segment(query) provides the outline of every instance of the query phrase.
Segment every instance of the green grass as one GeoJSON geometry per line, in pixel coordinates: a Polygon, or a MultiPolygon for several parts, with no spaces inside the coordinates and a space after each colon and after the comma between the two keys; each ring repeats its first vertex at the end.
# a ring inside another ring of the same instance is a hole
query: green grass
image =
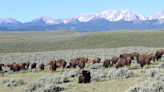
{"type": "Polygon", "coordinates": [[[162,43],[164,40],[164,33],[162,29],[160,30],[150,30],[146,31],[142,30],[133,30],[113,31],[102,32],[84,33],[78,33],[70,31],[65,31],[59,30],[61,31],[43,32],[22,32],[4,33],[0,33],[0,52],[8,53],[11,52],[36,52],[49,51],[64,50],[83,49],[92,49],[111,48],[123,47],[134,46],[155,47],[164,47],[164,43],[162,43]]]}
{"type": "MultiPolygon", "coordinates": [[[[128,89],[128,88],[137,84],[141,84],[142,83],[146,80],[150,82],[156,81],[155,79],[149,80],[148,79],[148,77],[146,76],[141,75],[141,73],[139,73],[140,69],[140,67],[138,68],[135,67],[140,65],[133,63],[132,64],[130,69],[134,71],[139,75],[138,77],[131,77],[126,79],[122,79],[118,80],[110,79],[101,80],[93,84],[93,83],[82,84],[78,84],[78,77],[70,78],[69,79],[71,82],[59,84],[57,84],[55,85],[63,86],[68,89],[61,92],[87,92],[85,91],[94,92],[123,92],[128,89]],[[136,78],[137,78],[140,77],[144,80],[142,81],[136,81],[136,78]],[[70,83],[73,85],[70,87],[66,86],[70,83]],[[74,87],[77,87],[77,89],[74,89],[74,87]],[[72,81],[75,79],[77,81],[72,81]]],[[[14,74],[9,74],[5,73],[4,75],[5,75],[4,77],[0,77],[0,80],[4,78],[8,78],[10,79],[14,78],[16,79],[20,77],[24,79],[26,84],[19,87],[7,87],[3,84],[1,84],[0,88],[0,92],[23,92],[24,89],[27,83],[31,81],[36,81],[40,78],[44,76],[42,75],[51,74],[49,75],[59,74],[59,71],[63,69],[62,68],[58,68],[56,72],[52,73],[47,71],[45,72],[39,71],[39,69],[36,69],[40,72],[36,73],[31,73],[30,70],[26,70],[24,73],[14,74]]],[[[156,62],[156,64],[154,65],[151,64],[149,67],[155,66],[160,63],[163,63],[164,61],[160,62],[156,62]]],[[[147,65],[145,65],[144,68],[145,69],[147,70],[147,65]]],[[[109,69],[104,69],[110,71],[110,67],[109,69]]],[[[76,70],[74,69],[70,68],[72,69],[70,70],[76,70]]],[[[87,69],[89,68],[84,68],[87,69]]]]}

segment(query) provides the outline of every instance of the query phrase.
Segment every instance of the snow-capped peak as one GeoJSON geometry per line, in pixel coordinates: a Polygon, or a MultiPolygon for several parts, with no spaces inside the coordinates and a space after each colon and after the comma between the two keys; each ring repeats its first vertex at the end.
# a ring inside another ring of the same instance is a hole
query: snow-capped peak
{"type": "Polygon", "coordinates": [[[9,23],[20,23],[20,22],[12,18],[8,17],[6,18],[0,18],[0,25],[2,23],[6,23],[4,24],[9,23]]]}
{"type": "Polygon", "coordinates": [[[156,19],[164,19],[164,11],[161,11],[149,17],[149,20],[156,19]]]}

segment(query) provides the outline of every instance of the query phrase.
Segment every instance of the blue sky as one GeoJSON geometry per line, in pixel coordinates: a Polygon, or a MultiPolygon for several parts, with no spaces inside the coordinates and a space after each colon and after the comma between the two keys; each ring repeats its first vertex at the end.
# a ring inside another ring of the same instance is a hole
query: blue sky
{"type": "Polygon", "coordinates": [[[59,19],[68,18],[79,14],[88,13],[100,13],[104,11],[109,9],[118,10],[124,10],[129,9],[140,14],[148,16],[148,15],[152,15],[160,11],[163,11],[164,9],[164,0],[0,0],[0,18],[4,18],[9,17],[13,18],[23,23],[26,22],[28,22],[38,17],[42,16],[47,15],[55,19],[59,19]]]}

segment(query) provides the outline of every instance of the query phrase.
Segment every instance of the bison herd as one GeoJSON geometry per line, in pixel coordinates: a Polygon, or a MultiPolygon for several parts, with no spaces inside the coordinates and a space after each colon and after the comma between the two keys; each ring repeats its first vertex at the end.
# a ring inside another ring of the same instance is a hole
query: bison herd
{"type": "MultiPolygon", "coordinates": [[[[157,50],[157,51],[150,54],[149,55],[145,54],[140,54],[136,52],[135,52],[128,54],[126,53],[122,54],[121,53],[119,57],[113,56],[111,60],[109,59],[104,59],[103,64],[103,66],[106,68],[108,68],[114,65],[112,64],[115,64],[116,68],[123,67],[126,65],[126,67],[127,65],[129,69],[130,68],[131,62],[132,59],[133,61],[135,56],[137,61],[140,65],[142,69],[143,67],[143,66],[147,64],[147,69],[149,65],[151,60],[153,60],[154,65],[155,63],[155,58],[158,62],[159,59],[161,59],[163,53],[164,55],[164,50],[157,50]]],[[[80,69],[84,69],[85,65],[85,63],[91,63],[89,64],[100,63],[101,61],[100,57],[99,59],[98,57],[92,60],[88,60],[88,58],[82,57],[78,57],[80,58],[72,59],[71,60],[70,64],[69,62],[69,67],[77,68],[76,67],[77,65],[80,69]]],[[[51,68],[52,74],[55,69],[59,67],[63,67],[63,69],[64,69],[66,65],[66,61],[62,59],[59,59],[56,61],[57,60],[51,61],[48,63],[46,63],[50,66],[48,66],[48,70],[50,70],[51,68]]],[[[25,63],[15,63],[15,62],[10,64],[6,64],[5,67],[8,67],[15,72],[19,72],[20,69],[25,69],[25,65],[26,66],[27,70],[30,64],[28,61],[25,63]]],[[[79,83],[86,83],[90,82],[90,72],[88,71],[83,70],[82,75],[79,76],[79,83]]],[[[33,68],[36,68],[37,63],[32,63],[31,66],[31,72],[33,68]]],[[[40,70],[44,71],[44,65],[42,62],[40,65],[40,70]]],[[[2,70],[2,66],[4,66],[4,64],[0,64],[0,70],[2,70]]],[[[0,76],[3,76],[3,71],[2,74],[0,76]]]]}

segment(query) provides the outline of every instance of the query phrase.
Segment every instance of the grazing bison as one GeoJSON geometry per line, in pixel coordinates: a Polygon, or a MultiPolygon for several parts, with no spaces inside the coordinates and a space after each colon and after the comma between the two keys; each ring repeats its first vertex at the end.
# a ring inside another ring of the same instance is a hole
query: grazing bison
{"type": "Polygon", "coordinates": [[[56,63],[56,60],[52,61],[52,60],[48,63],[46,64],[51,65],[52,63],[56,63]]]}
{"type": "Polygon", "coordinates": [[[157,52],[154,52],[149,55],[153,57],[150,58],[152,59],[154,64],[155,64],[155,60],[157,57],[157,52]]]}
{"type": "Polygon", "coordinates": [[[125,58],[122,57],[124,56],[120,55],[120,57],[117,61],[116,66],[116,68],[123,67],[125,66],[123,65],[127,65],[127,59],[125,58]]]}
{"type": "Polygon", "coordinates": [[[128,68],[130,68],[131,62],[131,58],[129,57],[127,57],[127,62],[128,68]]]}
{"type": "Polygon", "coordinates": [[[58,59],[56,63],[61,63],[61,65],[63,66],[63,70],[66,65],[66,61],[62,59],[58,59]]]}
{"type": "Polygon", "coordinates": [[[112,62],[112,66],[114,63],[115,65],[118,59],[115,55],[114,58],[113,56],[111,60],[112,62]]]}
{"type": "Polygon", "coordinates": [[[110,60],[108,59],[104,59],[103,63],[103,67],[104,65],[106,69],[107,68],[111,67],[110,60]]]}
{"type": "Polygon", "coordinates": [[[2,65],[4,68],[4,64],[0,64],[0,70],[2,70],[2,65]]]}
{"type": "Polygon", "coordinates": [[[143,68],[144,65],[147,64],[147,69],[149,65],[151,60],[153,59],[153,56],[152,55],[148,55],[142,54],[144,55],[139,55],[139,58],[138,56],[137,62],[140,63],[141,68],[143,68]]]}
{"type": "Polygon", "coordinates": [[[36,70],[36,64],[38,63],[33,63],[31,66],[31,71],[32,73],[32,69],[35,68],[36,70]]]}
{"type": "Polygon", "coordinates": [[[121,54],[122,56],[120,57],[125,58],[129,57],[133,60],[134,60],[133,56],[130,54],[124,53],[126,54],[121,54]]]}
{"type": "Polygon", "coordinates": [[[2,71],[0,75],[0,76],[4,76],[3,71],[2,71]]]}
{"type": "Polygon", "coordinates": [[[79,58],[75,59],[71,59],[70,66],[71,68],[71,66],[75,68],[76,66],[76,64],[77,66],[80,60],[79,58]]]}
{"type": "Polygon", "coordinates": [[[20,69],[25,69],[26,63],[17,63],[20,67],[20,69]]]}
{"type": "Polygon", "coordinates": [[[101,59],[97,57],[98,58],[96,58],[92,60],[94,65],[95,62],[96,63],[100,63],[101,59]]]}
{"type": "Polygon", "coordinates": [[[89,71],[83,70],[82,73],[83,74],[79,76],[79,82],[77,83],[89,83],[90,81],[91,76],[90,75],[90,71],[88,70],[89,71]]]}
{"type": "Polygon", "coordinates": [[[60,63],[56,63],[57,68],[61,67],[63,65],[60,63]]]}
{"type": "Polygon", "coordinates": [[[162,49],[158,50],[157,51],[157,58],[156,56],[158,62],[159,58],[160,60],[163,54],[164,54],[164,50],[160,50],[162,49]]]}
{"type": "Polygon", "coordinates": [[[88,59],[88,58],[83,57],[79,57],[80,60],[82,60],[87,63],[88,59]]]}
{"type": "Polygon", "coordinates": [[[14,64],[9,67],[13,69],[10,69],[17,73],[19,73],[20,68],[21,69],[19,65],[18,64],[14,64]]]}
{"type": "Polygon", "coordinates": [[[136,61],[139,55],[139,53],[137,52],[132,52],[131,55],[133,56],[133,60],[135,56],[136,57],[136,61]]]}
{"type": "Polygon", "coordinates": [[[56,64],[56,60],[55,62],[51,63],[51,66],[52,74],[55,69],[56,72],[56,66],[57,68],[56,64]]]}
{"type": "Polygon", "coordinates": [[[84,69],[85,65],[85,61],[81,60],[78,62],[78,65],[80,69],[84,69]]]}
{"type": "Polygon", "coordinates": [[[28,60],[26,63],[27,70],[28,69],[30,64],[28,60]]]}
{"type": "Polygon", "coordinates": [[[42,70],[43,72],[44,68],[44,64],[42,62],[40,65],[40,70],[42,70]]]}
{"type": "Polygon", "coordinates": [[[121,58],[125,58],[127,60],[126,65],[128,65],[128,68],[130,68],[131,60],[133,57],[129,57],[133,55],[128,55],[130,56],[126,55],[128,56],[124,55],[126,56],[120,55],[121,58]]]}

